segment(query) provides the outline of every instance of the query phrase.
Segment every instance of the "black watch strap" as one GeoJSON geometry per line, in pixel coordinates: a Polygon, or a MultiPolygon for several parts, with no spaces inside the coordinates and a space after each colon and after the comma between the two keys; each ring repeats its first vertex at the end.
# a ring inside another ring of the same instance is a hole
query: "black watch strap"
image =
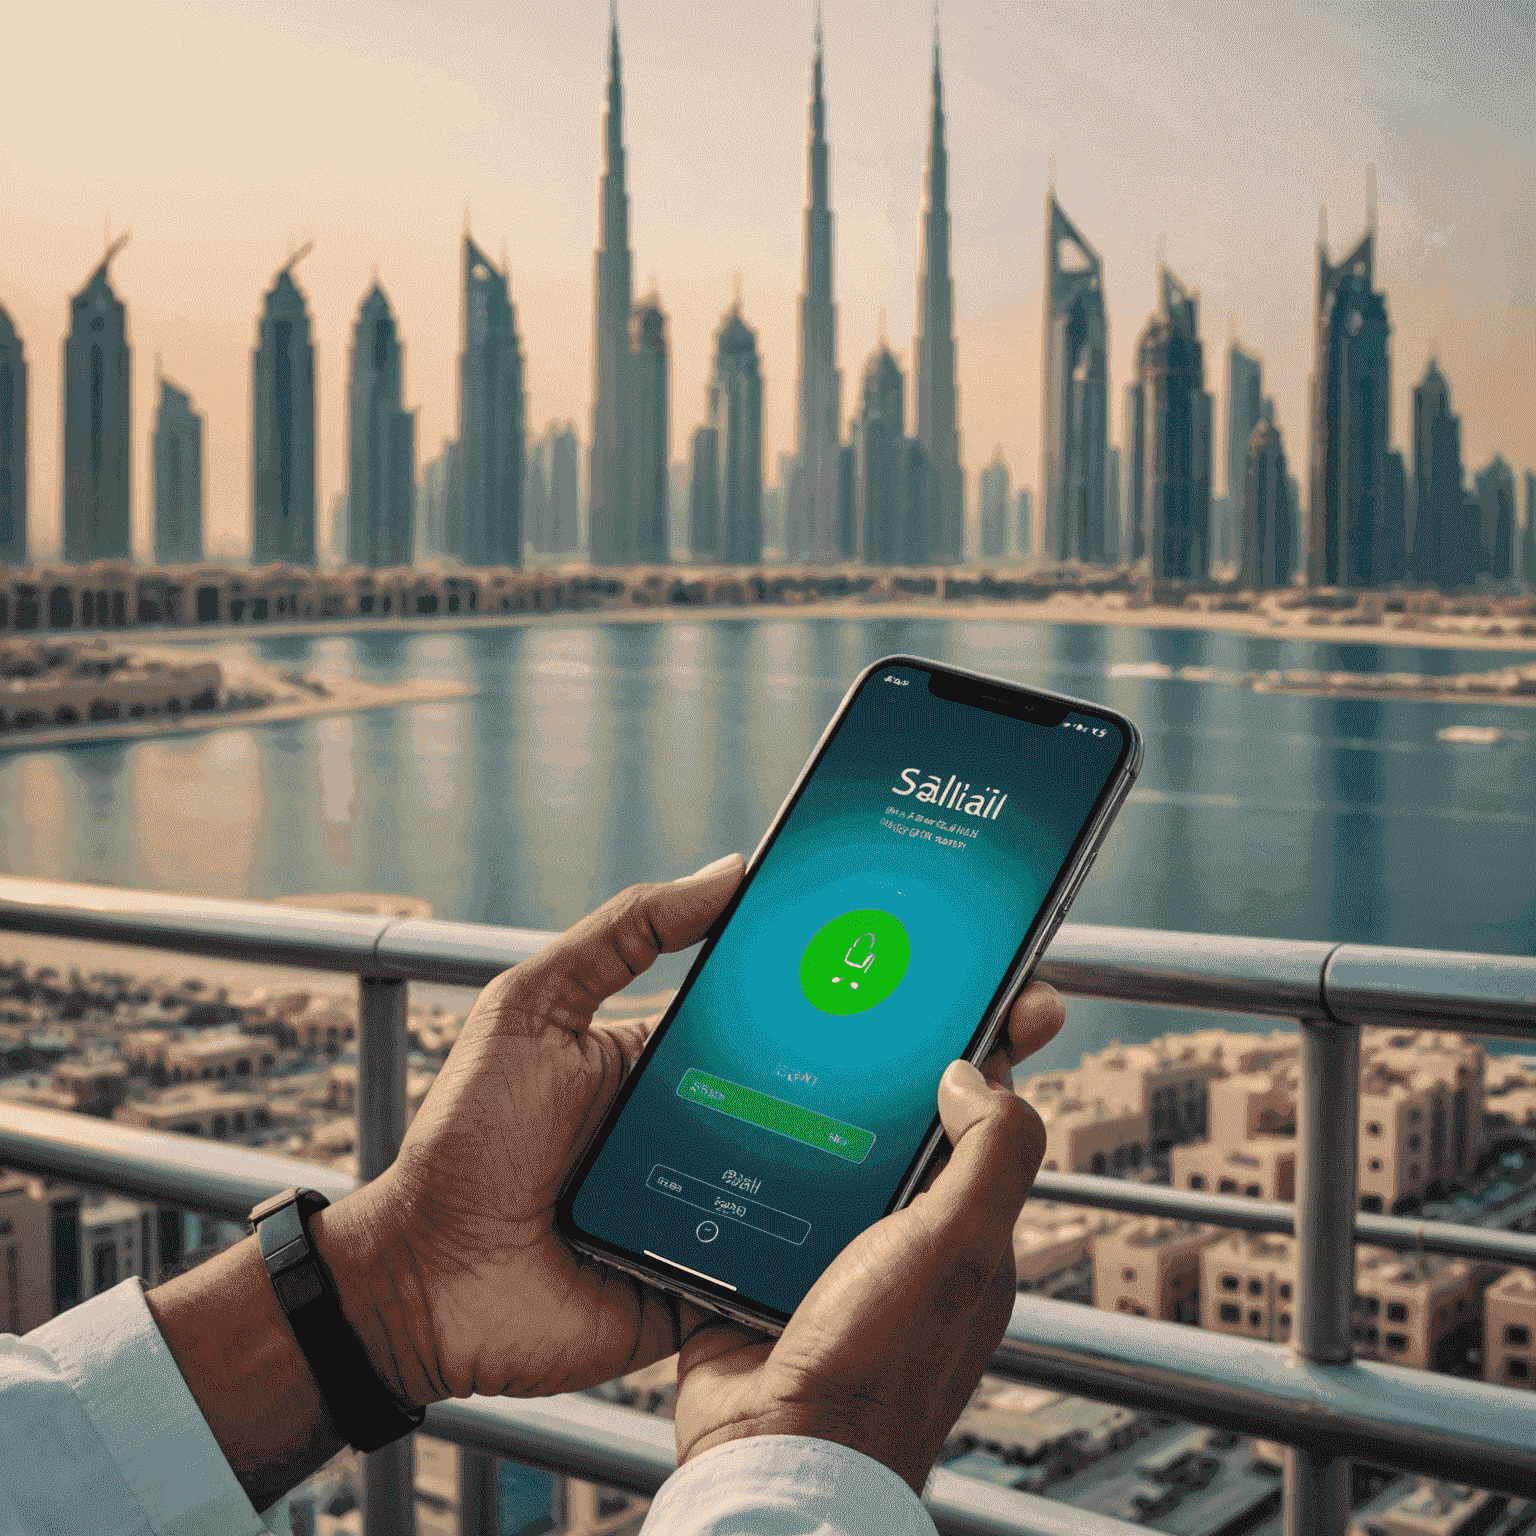
{"type": "Polygon", "coordinates": [[[335,1425],[347,1442],[360,1452],[373,1452],[409,1433],[424,1421],[424,1410],[403,1413],[368,1360],[361,1343],[345,1319],[332,1278],[313,1246],[309,1231],[310,1218],[330,1202],[313,1189],[292,1188],[256,1206],[248,1216],[278,1300],[335,1425]]]}

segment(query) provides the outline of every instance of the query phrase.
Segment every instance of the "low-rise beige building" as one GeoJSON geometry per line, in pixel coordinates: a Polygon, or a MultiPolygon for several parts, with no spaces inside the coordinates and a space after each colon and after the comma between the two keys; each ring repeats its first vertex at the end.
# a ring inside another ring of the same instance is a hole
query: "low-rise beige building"
{"type": "Polygon", "coordinates": [[[1203,1250],[1201,1288],[1202,1326],[1211,1330],[1272,1342],[1287,1342],[1292,1332],[1297,1275],[1294,1239],[1277,1235],[1231,1233],[1203,1250]]]}
{"type": "Polygon", "coordinates": [[[1126,1105],[1111,1105],[1102,1100],[1088,1101],[1067,1098],[1037,1107],[1046,1129],[1047,1142],[1042,1166],[1044,1170],[1098,1174],[1122,1173],[1140,1168],[1147,1158],[1147,1122],[1144,1110],[1126,1105]]]}
{"type": "MultiPolygon", "coordinates": [[[[1444,1368],[1474,1341],[1482,1272],[1465,1262],[1432,1255],[1405,1256],[1374,1247],[1357,1248],[1354,1329],[1356,1355],[1419,1368],[1444,1368]]],[[[1231,1234],[1204,1252],[1202,1325],[1217,1331],[1284,1344],[1291,1338],[1297,1281],[1295,1240],[1279,1235],[1231,1234]]]]}
{"type": "Polygon", "coordinates": [[[57,1091],[70,1097],[77,1112],[106,1115],[126,1100],[128,1088],[128,1068],[125,1062],[112,1059],[76,1059],[62,1060],[54,1066],[51,1077],[52,1086],[57,1091]]]}
{"type": "Polygon", "coordinates": [[[222,1091],[212,1085],[200,1083],[166,1090],[150,1100],[125,1105],[114,1113],[114,1119],[125,1124],[220,1140],[271,1125],[271,1115],[265,1099],[258,1093],[222,1091]]]}
{"type": "Polygon", "coordinates": [[[1174,1144],[1206,1135],[1209,1083],[1227,1074],[1222,1062],[1180,1036],[1159,1037],[1147,1045],[1124,1045],[1116,1040],[1102,1051],[1085,1056],[1075,1078],[1082,1101],[1129,1105],[1144,1113],[1147,1129],[1147,1149],[1161,1151],[1174,1144]]]}
{"type": "Polygon", "coordinates": [[[156,1222],[154,1207],[113,1196],[82,1205],[80,1212],[82,1300],[101,1294],[133,1275],[152,1283],[156,1276],[154,1271],[156,1222]]]}
{"type": "Polygon", "coordinates": [[[1283,1066],[1268,1072],[1240,1073],[1209,1084],[1208,1141],[1232,1147],[1267,1135],[1294,1135],[1296,1114],[1295,1090],[1291,1067],[1283,1066]]]}
{"type": "Polygon", "coordinates": [[[1293,1201],[1295,1189],[1295,1140],[1276,1136],[1224,1144],[1214,1137],[1206,1142],[1176,1146],[1170,1150],[1171,1180],[1174,1188],[1276,1201],[1293,1201]]]}
{"type": "Polygon", "coordinates": [[[1513,1269],[1488,1288],[1484,1298],[1484,1376],[1487,1381],[1527,1389],[1536,1388],[1536,1273],[1525,1269],[1513,1269]]]}
{"type": "Polygon", "coordinates": [[[1403,1254],[1372,1247],[1357,1248],[1354,1308],[1355,1351],[1357,1356],[1425,1369],[1441,1369],[1464,1354],[1466,1346],[1476,1341],[1482,1272],[1465,1261],[1435,1255],[1403,1254]]]}
{"type": "Polygon", "coordinates": [[[21,1335],[48,1320],[53,1314],[53,1224],[51,1207],[34,1180],[18,1175],[0,1174],[0,1290],[0,1330],[21,1335]]]}
{"type": "Polygon", "coordinates": [[[1026,1201],[1014,1228],[1013,1243],[1018,1289],[1054,1295],[1064,1285],[1087,1279],[1093,1243],[1099,1234],[1113,1230],[1126,1219],[1117,1213],[1049,1201],[1033,1199],[1026,1201]]]}
{"type": "Polygon", "coordinates": [[[269,1071],[276,1063],[276,1052],[270,1040],[238,1034],[219,1033],[178,1039],[165,1043],[157,1057],[170,1083],[223,1081],[235,1078],[249,1078],[269,1071]]]}
{"type": "Polygon", "coordinates": [[[1101,1234],[1093,1240],[1093,1303],[1101,1309],[1183,1323],[1198,1324],[1201,1320],[1201,1254],[1222,1236],[1218,1229],[1160,1219],[1140,1219],[1125,1222],[1113,1231],[1101,1234]]]}

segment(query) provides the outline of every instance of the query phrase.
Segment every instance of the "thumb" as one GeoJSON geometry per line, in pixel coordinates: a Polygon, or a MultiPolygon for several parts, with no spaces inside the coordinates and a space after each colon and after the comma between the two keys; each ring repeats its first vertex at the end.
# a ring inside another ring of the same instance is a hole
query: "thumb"
{"type": "Polygon", "coordinates": [[[921,1201],[928,1224],[950,1256],[956,1272],[974,1274],[980,1287],[989,1280],[1012,1232],[1044,1152],[1044,1128],[1037,1115],[1008,1087],[994,1087],[968,1062],[956,1061],[943,1073],[937,1096],[940,1117],[954,1152],[921,1201]]]}
{"type": "Polygon", "coordinates": [[[571,1001],[577,1011],[588,1012],[649,968],[659,954],[687,948],[703,939],[738,887],[745,867],[741,855],[732,853],[679,880],[633,886],[618,894],[517,970],[525,982],[551,989],[557,995],[575,991],[571,1001]]]}

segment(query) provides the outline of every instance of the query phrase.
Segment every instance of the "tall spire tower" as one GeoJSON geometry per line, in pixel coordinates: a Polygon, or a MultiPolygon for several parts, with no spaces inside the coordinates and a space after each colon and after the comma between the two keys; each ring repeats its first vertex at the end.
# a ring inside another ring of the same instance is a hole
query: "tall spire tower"
{"type": "Polygon", "coordinates": [[[630,564],[635,557],[634,515],[630,503],[632,442],[632,376],[630,330],[633,290],[623,125],[623,99],[616,11],[611,15],[609,65],[604,130],[605,162],[601,180],[600,241],[594,257],[594,395],[589,484],[589,553],[594,565],[630,564]]]}
{"type": "Polygon", "coordinates": [[[923,216],[923,254],[918,279],[917,307],[920,330],[914,341],[916,435],[928,460],[927,506],[922,529],[925,548],[914,553],[933,563],[957,563],[964,554],[964,480],[959,461],[958,402],[953,314],[953,283],[950,266],[950,222],[947,205],[947,151],[945,146],[940,47],[936,20],[931,91],[931,121],[926,182],[927,206],[923,216]]]}
{"type": "Polygon", "coordinates": [[[791,483],[786,534],[786,553],[791,560],[833,561],[850,552],[839,546],[841,377],[837,364],[837,314],[833,299],[833,217],[829,204],[829,151],[826,137],[821,23],[818,10],[809,112],[808,165],[808,201],[805,217],[804,286],[800,302],[798,456],[791,483]]]}

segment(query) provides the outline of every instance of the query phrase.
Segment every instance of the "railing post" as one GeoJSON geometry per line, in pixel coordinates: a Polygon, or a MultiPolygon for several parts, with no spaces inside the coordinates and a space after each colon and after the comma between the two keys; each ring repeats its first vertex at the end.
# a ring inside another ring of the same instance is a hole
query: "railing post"
{"type": "MultiPolygon", "coordinates": [[[[1293,1349],[1300,1358],[1323,1365],[1348,1363],[1353,1357],[1353,1301],[1355,1286],[1354,1217],[1357,1202],[1360,1032],[1358,1027],[1310,1017],[1301,1021],[1296,1198],[1297,1284],[1293,1349]]],[[[1285,1536],[1345,1536],[1350,1516],[1350,1462],[1344,1458],[1289,1449],[1286,1462],[1284,1517],[1285,1536]]]]}
{"type": "MultiPolygon", "coordinates": [[[[356,1101],[359,1180],[366,1183],[384,1172],[396,1158],[405,1127],[408,984],[405,980],[359,976],[358,1080],[356,1101]]],[[[414,1445],[409,1437],[364,1458],[363,1520],[365,1536],[415,1536],[414,1445]]]]}

